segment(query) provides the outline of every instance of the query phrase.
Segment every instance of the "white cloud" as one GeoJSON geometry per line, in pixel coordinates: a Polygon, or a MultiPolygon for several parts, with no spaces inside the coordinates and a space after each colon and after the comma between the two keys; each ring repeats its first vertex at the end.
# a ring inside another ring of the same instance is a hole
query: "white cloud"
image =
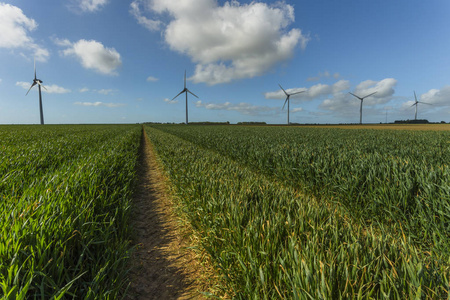
{"type": "Polygon", "coordinates": [[[299,107],[301,108],[292,108],[290,109],[290,113],[294,113],[303,111],[303,108],[299,107]]]}
{"type": "Polygon", "coordinates": [[[148,29],[148,30],[153,31],[159,30],[162,24],[160,21],[154,20],[149,19],[142,15],[139,5],[141,5],[138,3],[143,1],[135,1],[130,4],[130,13],[137,19],[138,23],[142,25],[148,29]]]}
{"type": "Polygon", "coordinates": [[[70,93],[71,91],[72,90],[68,89],[52,84],[54,85],[44,85],[46,89],[41,89],[45,92],[50,93],[62,94],[66,93],[70,93]]]}
{"type": "Polygon", "coordinates": [[[1,84],[2,80],[0,77],[0,82],[1,84]]]}
{"type": "Polygon", "coordinates": [[[34,56],[37,61],[46,61],[49,56],[49,51],[35,43],[33,39],[29,35],[29,33],[37,28],[37,23],[23,14],[23,11],[19,8],[10,4],[0,3],[0,48],[15,49],[25,49],[32,52],[32,54],[24,56],[34,56]]]}
{"type": "Polygon", "coordinates": [[[394,87],[398,81],[393,78],[387,78],[380,81],[367,80],[362,82],[358,84],[353,93],[361,97],[363,97],[372,93],[377,92],[373,95],[364,100],[364,105],[369,105],[382,104],[386,103],[391,100],[391,96],[395,93],[394,87]]]}
{"type": "MultiPolygon", "coordinates": [[[[291,100],[299,99],[309,101],[325,96],[338,93],[349,88],[350,86],[349,81],[345,80],[341,80],[331,85],[321,84],[317,84],[308,88],[300,87],[302,88],[297,88],[285,89],[288,94],[296,93],[297,92],[304,91],[304,93],[297,94],[290,97],[291,100]]],[[[273,92],[269,92],[265,93],[265,99],[281,99],[285,100],[286,96],[283,91],[280,89],[273,92]]]]}
{"type": "Polygon", "coordinates": [[[310,38],[302,33],[299,28],[287,29],[294,21],[294,8],[282,2],[270,5],[264,3],[252,2],[248,4],[241,4],[237,1],[226,2],[222,7],[214,0],[135,0],[131,6],[132,13],[140,23],[152,30],[157,30],[162,23],[155,26],[145,24],[150,18],[143,19],[142,5],[152,16],[159,16],[167,13],[172,19],[166,24],[162,28],[165,41],[172,50],[188,55],[196,64],[195,74],[190,78],[195,82],[204,82],[211,85],[228,82],[243,78],[250,78],[264,74],[278,63],[290,59],[293,55],[296,47],[305,48],[310,38]]]}
{"type": "Polygon", "coordinates": [[[97,93],[105,95],[109,95],[113,94],[115,90],[111,89],[101,89],[97,91],[99,92],[97,93]]]}
{"type": "Polygon", "coordinates": [[[158,78],[151,76],[149,76],[146,80],[149,82],[155,82],[159,80],[158,78]]]}
{"type": "Polygon", "coordinates": [[[24,89],[28,90],[30,87],[32,83],[31,81],[31,83],[27,82],[25,82],[19,81],[21,82],[16,82],[16,86],[19,86],[23,88],[24,89]]]}
{"type": "Polygon", "coordinates": [[[110,75],[117,75],[116,69],[122,64],[120,54],[113,48],[105,48],[103,44],[94,40],[86,40],[82,39],[74,43],[67,40],[54,39],[55,43],[60,46],[69,47],[61,52],[66,56],[74,56],[79,60],[84,68],[91,69],[103,74],[110,75]]]}
{"type": "Polygon", "coordinates": [[[93,107],[104,106],[109,108],[122,107],[120,106],[125,106],[125,104],[119,103],[113,103],[95,102],[75,102],[74,105],[87,106],[95,106],[93,107]]]}
{"type": "Polygon", "coordinates": [[[80,91],[78,92],[82,93],[90,91],[91,90],[85,87],[78,90],[80,91]]]}
{"type": "MultiPolygon", "coordinates": [[[[50,94],[60,94],[69,93],[72,91],[69,89],[67,89],[54,84],[52,85],[47,85],[43,84],[44,88],[41,89],[42,91],[50,94]]],[[[29,89],[32,83],[33,82],[25,82],[19,81],[21,82],[16,82],[16,86],[19,86],[27,90],[29,89]]]]}
{"type": "Polygon", "coordinates": [[[70,0],[70,2],[68,6],[69,8],[76,12],[94,12],[99,10],[109,2],[109,0],[70,0]]]}
{"type": "Polygon", "coordinates": [[[204,103],[200,100],[195,102],[196,107],[202,107],[211,110],[217,110],[236,111],[242,114],[247,115],[258,115],[262,113],[267,113],[277,111],[281,109],[272,107],[264,106],[258,106],[247,103],[242,102],[237,104],[235,104],[228,102],[223,103],[219,104],[208,103],[204,103]]]}
{"type": "Polygon", "coordinates": [[[170,100],[172,99],[165,98],[164,100],[166,103],[175,104],[179,102],[178,100],[170,100]]]}
{"type": "MultiPolygon", "coordinates": [[[[377,91],[377,93],[365,99],[364,100],[364,107],[384,104],[392,100],[392,96],[395,92],[394,87],[398,81],[393,78],[387,78],[380,81],[367,80],[359,83],[353,92],[355,94],[362,97],[377,91]]],[[[348,80],[346,84],[342,83],[342,86],[336,88],[331,95],[332,97],[325,100],[321,103],[319,107],[325,110],[337,112],[343,115],[354,115],[357,110],[360,106],[360,101],[350,94],[342,92],[350,87],[348,80]]]]}
{"type": "Polygon", "coordinates": [[[444,86],[441,90],[436,89],[432,89],[425,93],[420,96],[420,101],[424,102],[438,106],[450,106],[450,86],[444,86]]]}

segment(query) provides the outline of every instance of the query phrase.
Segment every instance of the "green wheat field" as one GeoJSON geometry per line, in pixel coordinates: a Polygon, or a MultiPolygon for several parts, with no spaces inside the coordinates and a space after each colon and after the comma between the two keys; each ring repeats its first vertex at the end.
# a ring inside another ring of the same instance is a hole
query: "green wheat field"
{"type": "Polygon", "coordinates": [[[242,299],[449,299],[450,257],[450,130],[398,130],[363,128],[350,130],[339,128],[272,126],[118,125],[54,125],[24,126],[0,126],[0,292],[3,299],[119,299],[126,294],[129,259],[133,250],[130,241],[133,229],[130,225],[141,134],[148,135],[179,204],[200,239],[200,247],[206,251],[220,278],[221,289],[229,298],[242,299]]]}

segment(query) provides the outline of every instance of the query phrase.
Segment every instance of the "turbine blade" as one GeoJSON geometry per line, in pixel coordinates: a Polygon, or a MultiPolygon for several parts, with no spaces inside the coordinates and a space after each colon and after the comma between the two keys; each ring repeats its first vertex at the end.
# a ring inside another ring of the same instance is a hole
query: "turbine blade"
{"type": "Polygon", "coordinates": [[[186,91],[184,90],[182,91],[174,97],[171,101],[172,101],[184,92],[186,91]]]}
{"type": "Polygon", "coordinates": [[[37,83],[46,90],[47,90],[47,88],[39,82],[37,83]]]}
{"type": "Polygon", "coordinates": [[[415,103],[410,106],[411,107],[417,105],[418,102],[415,103]]]}
{"type": "Polygon", "coordinates": [[[286,95],[287,97],[288,95],[288,94],[283,88],[279,83],[279,85],[280,87],[286,95]]]}
{"type": "Polygon", "coordinates": [[[282,108],[283,111],[284,109],[284,108],[286,104],[289,99],[289,97],[287,97],[282,108]]]}
{"type": "Polygon", "coordinates": [[[197,98],[200,98],[197,96],[188,89],[185,90],[197,98]]]}
{"type": "Polygon", "coordinates": [[[299,92],[291,93],[290,95],[292,96],[293,95],[305,92],[306,91],[301,91],[299,92]]]}
{"type": "Polygon", "coordinates": [[[414,90],[415,101],[418,102],[415,91],[414,90]]]}
{"type": "Polygon", "coordinates": [[[185,69],[184,80],[184,87],[186,90],[186,71],[185,69]]]}
{"type": "Polygon", "coordinates": [[[418,103],[430,105],[434,105],[433,104],[424,102],[418,102],[418,103]]]}
{"type": "Polygon", "coordinates": [[[34,81],[33,83],[30,87],[26,94],[26,96],[35,84],[36,86],[36,84],[34,81]]]}
{"type": "Polygon", "coordinates": [[[37,79],[36,72],[36,68],[35,57],[34,60],[34,71],[35,79],[34,77],[35,81],[37,79]]]}
{"type": "Polygon", "coordinates": [[[348,93],[359,99],[360,100],[362,100],[360,97],[350,92],[348,93]]]}
{"type": "Polygon", "coordinates": [[[377,91],[375,92],[370,94],[363,97],[362,96],[363,99],[368,97],[376,93],[377,93],[377,91]]]}

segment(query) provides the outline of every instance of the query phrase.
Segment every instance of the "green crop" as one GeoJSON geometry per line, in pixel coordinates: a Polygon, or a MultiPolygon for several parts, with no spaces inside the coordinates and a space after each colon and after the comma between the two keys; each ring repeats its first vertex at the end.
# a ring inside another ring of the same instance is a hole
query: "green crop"
{"type": "Polygon", "coordinates": [[[449,251],[450,201],[449,188],[450,134],[445,132],[406,132],[302,128],[166,126],[155,126],[145,127],[191,222],[202,238],[202,245],[209,253],[223,277],[227,290],[239,299],[267,299],[280,298],[293,299],[388,298],[396,299],[449,298],[449,251]]]}
{"type": "Polygon", "coordinates": [[[117,299],[126,283],[126,264],[130,249],[128,225],[130,201],[132,195],[141,130],[139,126],[76,125],[78,126],[4,126],[0,127],[1,154],[0,161],[0,292],[3,299],[117,299]]]}

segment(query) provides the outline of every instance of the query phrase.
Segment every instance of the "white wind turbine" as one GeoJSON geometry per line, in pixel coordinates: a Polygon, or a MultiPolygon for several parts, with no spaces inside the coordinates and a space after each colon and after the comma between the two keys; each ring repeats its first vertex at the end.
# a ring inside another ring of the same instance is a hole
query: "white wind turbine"
{"type": "Polygon", "coordinates": [[[282,110],[283,110],[287,101],[288,106],[287,111],[287,123],[289,126],[290,122],[289,119],[290,103],[290,96],[295,95],[306,91],[302,91],[293,93],[290,94],[286,92],[280,84],[279,85],[281,89],[282,89],[286,96],[286,99],[283,106],[282,110]]]}
{"type": "Polygon", "coordinates": [[[184,80],[184,89],[171,100],[172,101],[176,98],[183,93],[186,93],[186,124],[188,124],[188,92],[197,98],[199,97],[197,96],[189,90],[186,86],[186,71],[185,69],[184,80]]]}
{"type": "Polygon", "coordinates": [[[361,101],[360,108],[360,124],[362,124],[362,110],[363,100],[368,97],[376,93],[378,92],[375,92],[367,95],[363,97],[360,97],[350,92],[348,92],[352,95],[357,98],[361,101]]]}
{"type": "Polygon", "coordinates": [[[415,103],[411,105],[412,106],[410,107],[415,106],[415,120],[417,120],[417,108],[419,103],[423,104],[432,105],[432,104],[419,101],[417,99],[415,91],[414,90],[415,102],[415,103]]]}
{"type": "Polygon", "coordinates": [[[39,79],[37,79],[36,72],[36,65],[34,60],[34,77],[33,82],[26,94],[27,95],[32,88],[33,86],[38,85],[39,97],[40,116],[40,124],[43,125],[44,125],[43,109],[42,102],[41,90],[41,86],[45,89],[46,89],[45,86],[42,85],[43,81],[39,79]]]}

